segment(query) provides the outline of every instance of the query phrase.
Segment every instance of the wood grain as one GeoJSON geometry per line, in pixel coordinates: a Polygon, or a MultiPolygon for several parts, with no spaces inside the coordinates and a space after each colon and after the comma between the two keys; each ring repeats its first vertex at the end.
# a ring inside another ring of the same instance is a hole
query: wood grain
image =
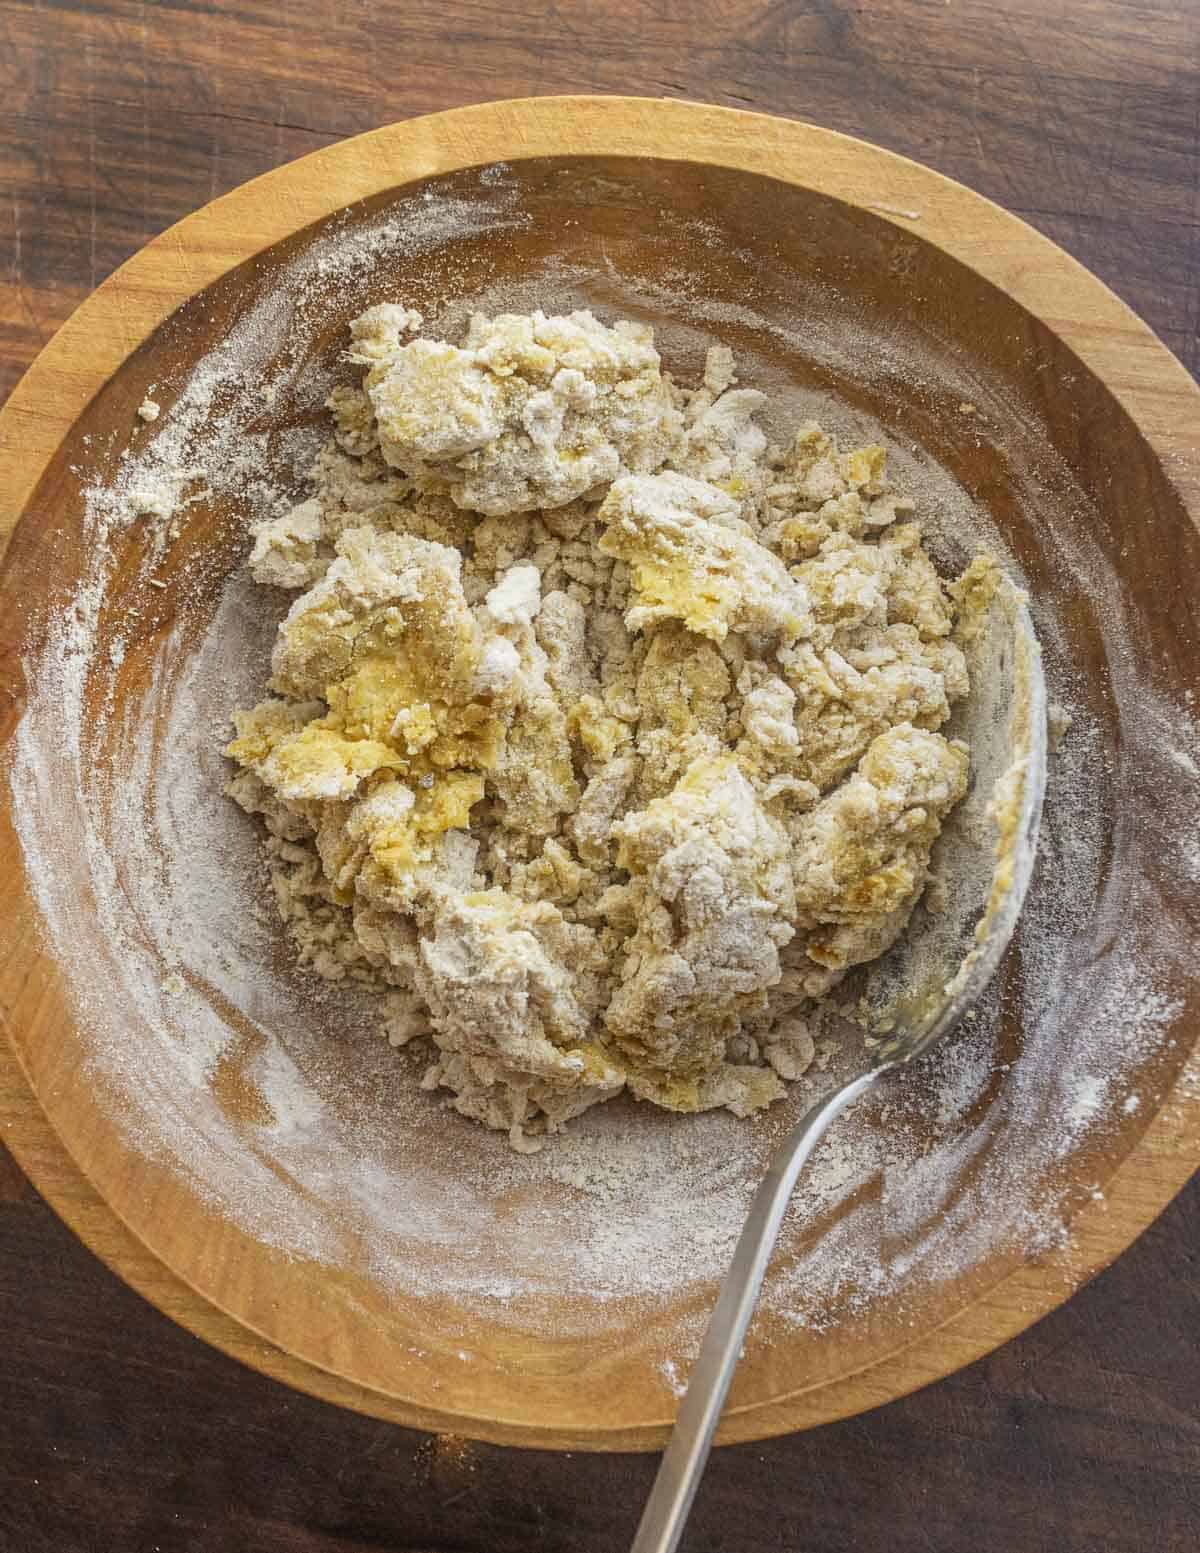
{"type": "MultiPolygon", "coordinates": [[[[246,6],[203,13],[177,7],[6,7],[4,184],[11,197],[8,280],[0,293],[0,342],[10,383],[45,336],[104,273],[170,220],[275,162],[386,118],[505,92],[621,88],[725,100],[809,116],[921,156],[1026,214],[1114,283],[1190,365],[1196,363],[1196,19],[1188,7],[1102,4],[1051,7],[908,3],[867,7],[716,7],[675,17],[648,6],[560,7],[535,18],[454,5],[420,18],[363,6],[335,25],[329,13],[246,6]]],[[[30,1357],[30,1410],[42,1429],[3,1437],[21,1519],[0,1520],[0,1547],[71,1549],[127,1533],[135,1546],[329,1547],[387,1545],[622,1547],[626,1533],[607,1514],[617,1481],[590,1463],[480,1453],[493,1465],[486,1493],[457,1499],[416,1470],[416,1440],[288,1396],[194,1347],[113,1285],[34,1207],[58,1283],[31,1293],[46,1263],[17,1261],[10,1302],[62,1324],[50,1368],[30,1357]],[[82,1408],[99,1385],[124,1418],[145,1418],[124,1443],[112,1421],[64,1468],[51,1447],[64,1429],[62,1410],[43,1401],[45,1381],[82,1408]],[[158,1432],[151,1398],[188,1398],[170,1379],[180,1351],[193,1355],[195,1384],[209,1384],[232,1423],[158,1432]],[[162,1374],[109,1361],[86,1317],[107,1289],[118,1326],[168,1334],[162,1374]],[[302,1412],[307,1446],[265,1480],[250,1469],[258,1440],[302,1412]],[[24,1493],[32,1477],[57,1483],[53,1506],[24,1493]],[[101,1500],[96,1485],[112,1474],[131,1487],[101,1500]],[[189,1469],[197,1458],[222,1465],[206,1477],[189,1469]],[[81,1514],[104,1533],[78,1531],[81,1514]]],[[[721,1453],[725,1484],[696,1524],[697,1547],[876,1546],[958,1548],[963,1521],[987,1547],[1192,1548],[1197,1532],[1194,1350],[1184,1336],[1195,1323],[1196,1262],[1183,1254],[1187,1207],[1178,1205],[1127,1260],[1057,1317],[975,1370],[880,1415],[797,1441],[721,1453]],[[779,1522],[760,1532],[744,1515],[766,1493],[779,1507],[779,1522]],[[1153,1501],[1135,1467],[1153,1462],[1153,1501]]],[[[18,1325],[14,1351],[32,1356],[36,1340],[18,1325]]],[[[25,1211],[3,1206],[0,1226],[25,1211]]]]}
{"type": "Polygon", "coordinates": [[[173,220],[274,165],[385,121],[488,98],[575,91],[628,92],[695,98],[801,117],[875,141],[935,166],[1027,217],[1112,283],[1191,368],[1196,366],[1195,236],[1200,213],[1194,124],[1200,12],[1175,0],[880,0],[867,7],[836,0],[809,5],[733,0],[664,8],[650,0],[568,0],[549,8],[396,7],[364,0],[354,6],[246,3],[208,7],[115,0],[102,4],[20,4],[7,0],[1,11],[6,53],[0,179],[9,197],[0,215],[12,255],[0,319],[0,339],[7,341],[0,391],[10,386],[39,346],[102,277],[173,220]]]}

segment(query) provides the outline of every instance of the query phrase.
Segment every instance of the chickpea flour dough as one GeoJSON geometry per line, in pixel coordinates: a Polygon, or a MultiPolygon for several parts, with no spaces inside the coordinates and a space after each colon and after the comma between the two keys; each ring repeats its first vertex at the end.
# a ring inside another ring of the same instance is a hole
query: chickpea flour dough
{"type": "Polygon", "coordinates": [[[275,896],[303,962],[333,981],[349,977],[379,988],[387,1037],[431,1042],[425,1085],[523,1150],[621,1089],[675,1112],[725,1107],[740,1116],[768,1105],[815,1060],[810,1011],[851,968],[881,955],[903,930],[929,879],[930,851],[946,816],[967,790],[968,747],[937,732],[970,687],[962,650],[1002,575],[986,555],[951,582],[937,576],[909,501],[889,485],[881,446],[842,450],[811,421],[773,447],[758,423],[767,396],[738,384],[731,350],[712,345],[699,388],[682,388],[663,372],[649,326],[600,322],[589,313],[473,316],[461,347],[422,336],[420,314],[384,303],[351,324],[350,359],[366,369],[361,388],[338,387],[327,400],[336,429],[311,470],[312,496],[257,528],[249,565],[257,582],[296,594],[277,634],[267,699],[234,714],[232,798],[264,821],[275,896]]]}

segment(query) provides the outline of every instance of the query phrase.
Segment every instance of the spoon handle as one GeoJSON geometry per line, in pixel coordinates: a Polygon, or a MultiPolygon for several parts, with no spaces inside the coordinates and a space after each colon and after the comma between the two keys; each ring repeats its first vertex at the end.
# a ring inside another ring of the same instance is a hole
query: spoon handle
{"type": "Polygon", "coordinates": [[[884,1070],[880,1066],[852,1080],[819,1101],[787,1137],[756,1192],[676,1418],[675,1425],[637,1531],[630,1553],[672,1553],[677,1547],[708,1456],[712,1440],[778,1233],[798,1176],[831,1122],[843,1108],[865,1091],[884,1070]]]}

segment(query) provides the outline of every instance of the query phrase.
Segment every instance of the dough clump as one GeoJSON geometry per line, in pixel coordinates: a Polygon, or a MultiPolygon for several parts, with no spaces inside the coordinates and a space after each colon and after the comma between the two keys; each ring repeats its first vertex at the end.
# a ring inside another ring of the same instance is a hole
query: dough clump
{"type": "Polygon", "coordinates": [[[428,1043],[425,1087],[446,1092],[453,1107],[529,1150],[582,1111],[623,1092],[681,1113],[723,1106],[742,1116],[775,1101],[815,1058],[807,1014],[851,968],[883,953],[903,930],[929,879],[931,847],[968,781],[968,749],[938,732],[970,686],[957,634],[962,586],[942,580],[924,548],[912,503],[891,488],[882,447],[843,450],[812,422],[771,443],[766,395],[737,385],[732,352],[714,344],[699,387],[680,387],[664,371],[649,327],[574,314],[474,316],[459,345],[427,336],[415,311],[386,303],[355,319],[346,360],[366,372],[329,396],[333,435],[313,466],[306,500],[254,526],[249,565],[257,582],[295,595],[280,624],[263,701],[235,712],[230,796],[264,822],[274,893],[302,961],[330,980],[355,980],[379,995],[382,1028],[393,1044],[428,1043]]]}

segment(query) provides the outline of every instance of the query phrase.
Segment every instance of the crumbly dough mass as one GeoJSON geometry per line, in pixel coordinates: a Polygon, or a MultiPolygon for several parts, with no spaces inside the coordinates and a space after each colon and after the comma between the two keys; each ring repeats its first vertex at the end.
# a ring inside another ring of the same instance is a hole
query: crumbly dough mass
{"type": "Polygon", "coordinates": [[[427,1086],[522,1149],[621,1090],[678,1112],[725,1106],[740,1116],[773,1102],[814,1058],[806,1012],[852,967],[880,955],[903,930],[928,879],[931,845],[967,786],[968,749],[937,732],[968,687],[957,600],[980,589],[994,563],[979,557],[959,586],[940,579],[876,446],[844,451],[813,422],[773,447],[759,424],[766,396],[738,386],[730,350],[712,346],[699,388],[681,388],[664,372],[648,326],[600,322],[590,314],[474,317],[460,346],[423,336],[418,313],[385,303],[354,321],[348,358],[366,369],[361,387],[338,387],[328,401],[336,430],[311,471],[312,496],[256,528],[249,566],[258,582],[296,593],[278,632],[266,699],[234,714],[232,797],[264,821],[275,894],[304,961],[326,978],[361,980],[382,992],[382,1024],[393,1044],[428,1040],[427,1086]]]}

